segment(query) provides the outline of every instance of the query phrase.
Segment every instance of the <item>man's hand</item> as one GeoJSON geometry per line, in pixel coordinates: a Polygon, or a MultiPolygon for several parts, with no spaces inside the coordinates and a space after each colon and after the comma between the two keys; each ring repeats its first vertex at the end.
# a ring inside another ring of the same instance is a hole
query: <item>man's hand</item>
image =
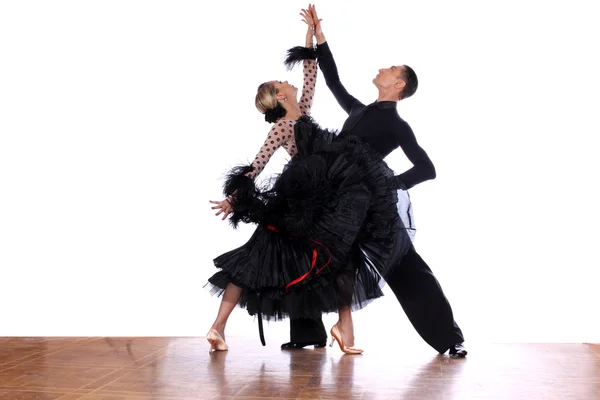
{"type": "Polygon", "coordinates": [[[217,205],[210,208],[214,210],[216,209],[220,210],[214,215],[218,216],[222,213],[224,213],[222,220],[225,220],[227,217],[232,211],[231,205],[228,198],[224,200],[220,201],[212,201],[211,199],[210,203],[215,204],[217,205]]]}

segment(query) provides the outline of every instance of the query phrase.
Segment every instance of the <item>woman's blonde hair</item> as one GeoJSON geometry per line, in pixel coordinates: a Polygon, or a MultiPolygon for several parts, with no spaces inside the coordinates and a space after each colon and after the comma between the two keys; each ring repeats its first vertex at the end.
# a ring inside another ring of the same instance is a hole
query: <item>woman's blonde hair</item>
{"type": "Polygon", "coordinates": [[[267,82],[262,84],[258,87],[257,92],[255,99],[255,105],[258,110],[263,114],[272,109],[276,108],[278,103],[276,96],[279,92],[273,84],[267,82]]]}

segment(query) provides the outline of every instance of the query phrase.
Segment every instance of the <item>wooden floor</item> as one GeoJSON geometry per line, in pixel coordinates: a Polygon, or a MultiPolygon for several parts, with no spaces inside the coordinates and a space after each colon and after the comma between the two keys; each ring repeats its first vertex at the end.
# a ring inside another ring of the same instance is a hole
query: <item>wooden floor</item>
{"type": "Polygon", "coordinates": [[[275,342],[263,348],[256,339],[229,339],[230,352],[209,353],[205,338],[0,338],[0,399],[120,400],[143,399],[439,399],[600,399],[600,345],[572,344],[500,344],[471,347],[468,359],[457,360],[421,351],[413,351],[374,342],[362,356],[344,355],[336,348],[281,351],[275,342]]]}

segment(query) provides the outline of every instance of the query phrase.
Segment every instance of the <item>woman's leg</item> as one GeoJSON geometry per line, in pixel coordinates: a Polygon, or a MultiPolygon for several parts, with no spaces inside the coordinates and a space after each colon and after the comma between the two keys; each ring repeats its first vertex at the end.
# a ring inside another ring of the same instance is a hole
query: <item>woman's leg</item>
{"type": "Polygon", "coordinates": [[[217,317],[206,337],[211,346],[211,351],[228,351],[228,346],[225,341],[225,327],[230,314],[239,300],[243,291],[242,288],[236,286],[229,282],[225,289],[217,317]]]}
{"type": "Polygon", "coordinates": [[[336,278],[337,289],[339,296],[338,321],[331,330],[332,335],[338,341],[342,351],[352,353],[360,353],[362,350],[351,349],[354,344],[354,331],[351,308],[352,299],[354,295],[356,276],[356,269],[358,253],[354,250],[346,265],[346,267],[336,278]]]}
{"type": "Polygon", "coordinates": [[[338,320],[337,325],[340,330],[341,335],[345,345],[349,347],[354,346],[354,330],[352,316],[351,307],[344,307],[338,311],[338,320]]]}
{"type": "Polygon", "coordinates": [[[348,344],[348,341],[351,336],[353,341],[353,330],[352,315],[350,307],[345,307],[338,310],[339,320],[331,329],[332,341],[330,345],[332,347],[334,338],[338,342],[340,349],[347,354],[361,354],[363,350],[355,348],[348,344]]]}
{"type": "Polygon", "coordinates": [[[217,331],[224,339],[225,337],[225,327],[228,319],[233,309],[234,309],[242,294],[243,289],[230,283],[226,286],[216,319],[211,328],[217,331]]]}

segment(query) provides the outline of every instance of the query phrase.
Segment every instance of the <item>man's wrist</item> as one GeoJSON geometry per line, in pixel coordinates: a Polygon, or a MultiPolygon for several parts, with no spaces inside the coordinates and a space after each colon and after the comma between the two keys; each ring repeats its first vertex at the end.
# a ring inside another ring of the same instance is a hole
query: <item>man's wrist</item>
{"type": "Polygon", "coordinates": [[[401,176],[395,176],[396,189],[399,190],[408,190],[408,188],[406,184],[400,177],[401,176]]]}

